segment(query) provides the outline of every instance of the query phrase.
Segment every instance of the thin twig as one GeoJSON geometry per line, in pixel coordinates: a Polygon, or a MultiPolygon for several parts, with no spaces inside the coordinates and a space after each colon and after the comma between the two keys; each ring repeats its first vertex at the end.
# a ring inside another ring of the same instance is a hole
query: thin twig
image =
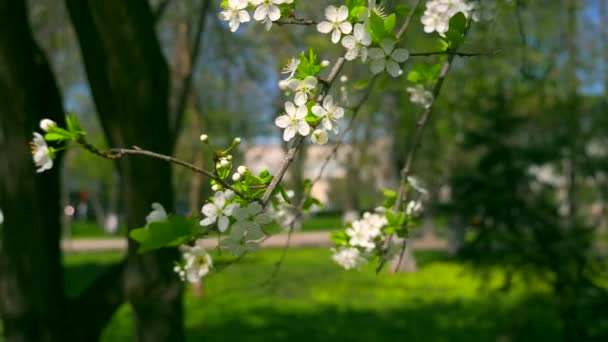
{"type": "MultiPolygon", "coordinates": [[[[457,55],[451,53],[443,64],[432,91],[433,99],[430,106],[426,108],[418,122],[413,138],[411,147],[407,155],[406,160],[400,174],[401,177],[395,206],[393,210],[397,212],[401,210],[405,200],[407,179],[410,174],[416,154],[421,143],[424,133],[426,127],[432,114],[436,101],[444,82],[451,67],[453,60],[457,55]]],[[[376,269],[376,273],[380,272],[387,260],[387,254],[393,239],[394,234],[391,234],[388,239],[378,267],[376,269]]],[[[400,258],[396,267],[398,270],[402,260],[400,258]]],[[[467,26],[464,33],[465,36],[471,26],[467,26]]]]}
{"type": "Polygon", "coordinates": [[[135,147],[133,149],[119,148],[113,148],[106,151],[102,151],[85,141],[82,137],[78,142],[84,149],[96,155],[106,159],[117,160],[129,155],[140,155],[162,160],[174,164],[187,168],[196,173],[201,174],[209,178],[214,180],[223,186],[224,188],[232,190],[235,194],[244,199],[250,201],[254,200],[233,187],[224,180],[217,176],[212,172],[198,167],[190,163],[171,156],[165,155],[135,147]]]}
{"type": "Polygon", "coordinates": [[[400,40],[401,38],[405,33],[411,22],[416,11],[420,4],[421,4],[422,0],[417,0],[409,14],[404,22],[401,26],[396,36],[397,40],[400,40]]]}
{"type": "Polygon", "coordinates": [[[278,25],[302,25],[306,26],[317,25],[318,21],[311,19],[298,18],[294,17],[288,17],[290,18],[280,19],[273,22],[277,24],[278,25]]]}
{"type": "Polygon", "coordinates": [[[446,51],[422,52],[414,52],[409,54],[410,57],[430,56],[439,55],[452,55],[460,57],[464,57],[487,56],[494,56],[502,53],[502,50],[498,49],[500,50],[496,50],[484,52],[468,52],[446,51]]]}

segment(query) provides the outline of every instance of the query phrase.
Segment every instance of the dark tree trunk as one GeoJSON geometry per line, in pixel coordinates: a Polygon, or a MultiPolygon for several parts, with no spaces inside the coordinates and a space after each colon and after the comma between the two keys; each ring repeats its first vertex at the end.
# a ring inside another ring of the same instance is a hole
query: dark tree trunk
{"type": "Polygon", "coordinates": [[[61,97],[51,70],[44,54],[35,43],[27,21],[25,1],[0,0],[0,70],[0,154],[2,158],[0,165],[0,206],[5,214],[0,245],[0,309],[6,341],[32,342],[61,341],[97,341],[104,326],[123,301],[121,285],[122,264],[116,265],[98,279],[79,297],[72,299],[65,298],[60,246],[61,225],[60,220],[60,161],[56,160],[53,169],[37,175],[29,149],[29,142],[41,119],[47,117],[63,125],[61,97]]]}
{"type": "MultiPolygon", "coordinates": [[[[89,81],[103,128],[112,146],[129,147],[135,145],[169,155],[176,140],[170,129],[168,110],[168,69],[155,33],[153,16],[146,0],[107,0],[103,1],[83,0],[65,0],[78,37],[89,81]]],[[[183,341],[182,284],[172,271],[173,263],[178,257],[178,249],[166,249],[141,255],[136,253],[137,244],[130,240],[124,287],[127,297],[134,310],[137,341],[183,341]]],[[[161,161],[137,157],[120,160],[117,165],[124,185],[123,190],[127,226],[132,229],[145,225],[145,219],[153,202],[161,202],[169,212],[173,209],[173,197],[171,181],[171,166],[161,161]]]]}
{"type": "Polygon", "coordinates": [[[62,106],[59,92],[46,59],[34,41],[27,20],[25,1],[0,0],[0,82],[0,208],[4,211],[5,221],[2,227],[0,246],[0,309],[6,341],[64,341],[65,329],[62,313],[66,303],[63,293],[63,278],[59,242],[60,233],[59,174],[57,165],[51,170],[40,175],[36,174],[30,151],[29,142],[32,138],[32,132],[38,129],[38,121],[44,117],[49,117],[59,122],[62,116],[62,106]]]}

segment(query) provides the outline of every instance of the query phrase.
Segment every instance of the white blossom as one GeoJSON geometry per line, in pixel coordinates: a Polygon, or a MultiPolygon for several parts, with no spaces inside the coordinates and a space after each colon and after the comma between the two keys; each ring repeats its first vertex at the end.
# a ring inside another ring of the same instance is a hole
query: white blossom
{"type": "Polygon", "coordinates": [[[404,63],[409,57],[409,52],[405,49],[399,48],[395,49],[395,42],[390,39],[384,39],[381,44],[381,48],[373,48],[369,49],[369,56],[372,61],[370,67],[372,73],[377,74],[385,70],[393,77],[398,77],[403,73],[398,63],[404,63]]]}
{"type": "Polygon", "coordinates": [[[345,57],[346,60],[353,60],[360,56],[363,63],[367,60],[368,55],[368,51],[367,47],[371,44],[372,40],[370,33],[366,29],[364,25],[359,23],[354,25],[353,34],[345,36],[342,40],[342,44],[347,50],[345,57]]]}
{"type": "Polygon", "coordinates": [[[39,125],[42,131],[47,132],[48,132],[50,128],[57,125],[53,120],[47,119],[45,118],[40,121],[39,125]]]}
{"type": "Polygon", "coordinates": [[[408,183],[418,192],[424,195],[428,195],[428,191],[425,187],[422,181],[417,178],[413,176],[408,176],[407,179],[408,183]]]}
{"type": "Polygon", "coordinates": [[[254,19],[265,24],[266,31],[271,28],[273,22],[279,20],[281,15],[280,7],[276,6],[285,3],[289,3],[293,1],[277,0],[250,0],[251,4],[256,7],[254,14],[254,19]]]}
{"type": "Polygon", "coordinates": [[[406,209],[406,214],[412,216],[417,216],[421,214],[423,210],[422,203],[419,201],[410,201],[407,206],[406,209]]]}
{"type": "Polygon", "coordinates": [[[206,251],[203,247],[197,246],[190,247],[183,253],[183,257],[185,264],[183,267],[175,266],[174,271],[179,274],[182,280],[194,283],[199,282],[202,277],[209,273],[210,269],[213,265],[211,256],[206,251]]]}
{"type": "Polygon", "coordinates": [[[153,210],[146,216],[146,220],[147,224],[153,223],[154,222],[158,222],[166,220],[168,216],[165,209],[164,208],[160,203],[154,202],[151,206],[153,210]]]}
{"type": "Polygon", "coordinates": [[[449,30],[449,19],[460,11],[468,18],[473,15],[473,19],[476,20],[479,15],[473,11],[480,8],[474,1],[466,0],[432,0],[426,2],[426,8],[421,19],[421,21],[424,26],[424,32],[429,33],[436,32],[442,36],[449,30]]]}
{"type": "Polygon", "coordinates": [[[200,141],[204,143],[208,143],[209,138],[207,134],[202,134],[200,137],[200,141]]]}
{"type": "Polygon", "coordinates": [[[332,130],[337,133],[338,132],[337,121],[344,116],[344,109],[335,104],[331,95],[329,95],[324,98],[322,106],[318,105],[313,106],[311,110],[317,117],[321,118],[321,122],[323,126],[326,130],[332,130]]]}
{"type": "Polygon", "coordinates": [[[431,92],[425,89],[423,85],[417,85],[413,87],[409,87],[405,90],[410,94],[410,102],[421,105],[425,108],[429,108],[432,104],[433,100],[433,96],[431,92]]]}
{"type": "Polygon", "coordinates": [[[363,264],[367,263],[367,259],[362,256],[360,251],[356,248],[350,248],[342,247],[338,249],[332,249],[333,253],[332,259],[340,266],[347,270],[355,268],[360,268],[363,264]]]}
{"type": "Polygon", "coordinates": [[[311,137],[312,142],[319,145],[323,145],[327,143],[328,141],[328,132],[322,129],[317,129],[312,132],[311,137]]]}
{"type": "Polygon", "coordinates": [[[241,23],[250,22],[250,17],[249,13],[245,10],[248,5],[249,0],[228,0],[228,4],[224,11],[220,12],[219,16],[221,20],[228,21],[230,29],[233,33],[237,30],[241,23]]]}
{"type": "Polygon", "coordinates": [[[53,166],[52,152],[49,148],[44,138],[40,133],[34,132],[33,135],[33,140],[30,144],[34,163],[38,167],[37,172],[40,173],[46,170],[50,170],[53,166]]]}
{"type": "Polygon", "coordinates": [[[219,232],[225,232],[229,225],[229,217],[238,206],[236,203],[227,204],[227,201],[234,197],[234,192],[230,190],[216,192],[211,203],[207,203],[202,207],[201,212],[207,217],[200,221],[200,226],[208,226],[217,222],[219,232]]]}
{"type": "Polygon", "coordinates": [[[297,106],[305,105],[308,100],[309,94],[314,90],[318,83],[318,79],[312,76],[307,76],[304,80],[292,79],[289,82],[289,88],[295,91],[295,97],[294,101],[297,106]]]}
{"type": "Polygon", "coordinates": [[[369,250],[373,249],[376,246],[372,238],[368,229],[368,225],[360,221],[355,221],[351,223],[351,228],[346,228],[346,234],[350,237],[349,244],[352,246],[357,246],[365,248],[369,250]]]}
{"type": "Polygon", "coordinates": [[[245,236],[247,241],[253,241],[261,239],[265,235],[262,229],[262,226],[270,223],[272,219],[270,215],[263,212],[263,208],[261,204],[257,202],[252,202],[246,207],[240,207],[235,209],[232,215],[236,220],[232,228],[231,235],[234,238],[240,240],[245,236]]]}
{"type": "Polygon", "coordinates": [[[246,174],[248,172],[248,168],[246,166],[242,165],[237,168],[237,172],[242,175],[246,174]]]}
{"type": "Polygon", "coordinates": [[[283,137],[284,141],[289,141],[298,133],[303,136],[307,136],[310,132],[310,127],[305,119],[308,113],[308,108],[304,105],[296,107],[293,103],[289,101],[285,103],[285,114],[280,116],[275,119],[276,126],[284,129],[283,137]]]}
{"type": "Polygon", "coordinates": [[[288,77],[284,80],[281,81],[287,82],[291,80],[294,76],[301,62],[300,59],[294,57],[290,59],[288,63],[285,65],[281,71],[282,74],[288,74],[288,77]]]}
{"type": "Polygon", "coordinates": [[[325,16],[327,20],[320,22],[317,26],[317,30],[322,33],[326,34],[331,32],[331,40],[334,44],[339,42],[342,34],[350,34],[352,30],[352,24],[347,21],[349,13],[347,8],[344,4],[338,8],[331,5],[325,8],[325,16]]]}

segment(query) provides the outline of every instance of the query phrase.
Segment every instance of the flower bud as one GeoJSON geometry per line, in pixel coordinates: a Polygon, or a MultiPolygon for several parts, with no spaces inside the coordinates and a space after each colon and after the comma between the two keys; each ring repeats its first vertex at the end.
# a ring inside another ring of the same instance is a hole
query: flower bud
{"type": "Polygon", "coordinates": [[[56,122],[52,121],[54,120],[46,119],[46,118],[41,120],[39,125],[40,125],[41,130],[45,131],[43,132],[48,132],[49,130],[52,126],[56,126],[56,122]]]}
{"type": "Polygon", "coordinates": [[[344,83],[348,81],[348,77],[346,75],[342,75],[340,78],[340,80],[343,84],[344,83]]]}
{"type": "Polygon", "coordinates": [[[215,184],[210,188],[215,192],[220,191],[222,189],[221,185],[217,184],[215,184]]]}
{"type": "Polygon", "coordinates": [[[228,155],[224,158],[230,161],[232,160],[232,155],[228,155]]]}
{"type": "Polygon", "coordinates": [[[236,137],[233,142],[233,144],[237,145],[241,143],[241,139],[240,137],[236,137]]]}
{"type": "Polygon", "coordinates": [[[327,67],[331,64],[330,61],[326,60],[324,60],[321,62],[321,66],[323,67],[327,67]]]}
{"type": "Polygon", "coordinates": [[[230,162],[226,159],[221,159],[219,163],[221,167],[228,167],[230,164],[230,162]]]}
{"type": "Polygon", "coordinates": [[[235,173],[232,175],[232,179],[234,182],[238,182],[241,178],[241,174],[239,173],[235,173]]]}
{"type": "Polygon", "coordinates": [[[241,166],[238,167],[237,170],[238,173],[244,175],[248,170],[246,166],[241,165],[241,166]]]}
{"type": "Polygon", "coordinates": [[[208,139],[209,139],[207,134],[202,134],[200,137],[201,142],[206,143],[208,143],[208,139]]]}

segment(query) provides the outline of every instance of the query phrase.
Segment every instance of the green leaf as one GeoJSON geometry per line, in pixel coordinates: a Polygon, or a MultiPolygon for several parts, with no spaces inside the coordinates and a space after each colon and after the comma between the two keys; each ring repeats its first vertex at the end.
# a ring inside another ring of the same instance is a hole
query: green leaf
{"type": "Polygon", "coordinates": [[[463,13],[459,12],[452,17],[449,22],[449,29],[446,33],[446,38],[449,42],[451,48],[455,48],[463,42],[464,38],[464,33],[466,26],[467,20],[463,13]]]}
{"type": "Polygon", "coordinates": [[[396,201],[397,194],[395,191],[388,189],[383,189],[383,194],[385,198],[381,205],[386,208],[392,208],[394,205],[396,201]]]}
{"type": "Polygon", "coordinates": [[[379,44],[384,39],[386,35],[384,22],[382,18],[376,13],[372,12],[370,16],[370,31],[373,41],[379,44]]]}
{"type": "Polygon", "coordinates": [[[143,228],[133,229],[129,234],[132,239],[140,243],[138,251],[141,253],[161,248],[168,247],[178,246],[185,243],[195,236],[199,228],[197,222],[197,218],[186,219],[179,216],[172,216],[167,220],[159,222],[154,222],[143,228]]]}
{"type": "Polygon", "coordinates": [[[330,238],[337,246],[347,245],[349,240],[349,236],[343,231],[338,231],[330,233],[330,238]]]}
{"type": "Polygon", "coordinates": [[[386,33],[392,33],[395,27],[396,21],[396,17],[395,13],[390,14],[392,15],[387,16],[384,20],[384,29],[386,33]]]}
{"type": "Polygon", "coordinates": [[[395,8],[395,12],[398,14],[402,16],[407,16],[410,12],[411,10],[407,5],[403,4],[398,4],[395,8]]]}
{"type": "Polygon", "coordinates": [[[304,203],[303,208],[306,211],[310,210],[313,205],[315,205],[320,208],[324,207],[323,206],[323,204],[318,199],[313,197],[308,197],[304,203]]]}

